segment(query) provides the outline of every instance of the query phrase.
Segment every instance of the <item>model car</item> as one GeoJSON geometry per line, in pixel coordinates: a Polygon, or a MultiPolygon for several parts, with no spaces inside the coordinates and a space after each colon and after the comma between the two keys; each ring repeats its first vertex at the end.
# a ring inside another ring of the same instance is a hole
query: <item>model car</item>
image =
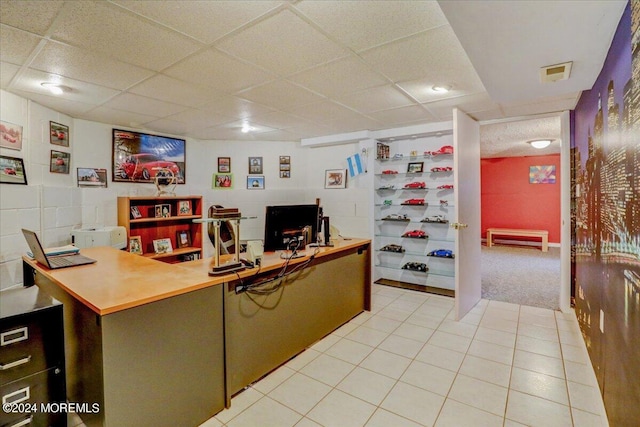
{"type": "Polygon", "coordinates": [[[390,214],[383,218],[382,217],[383,220],[400,221],[410,221],[406,214],[390,214]]]}
{"type": "Polygon", "coordinates": [[[393,204],[392,200],[386,199],[385,201],[384,199],[383,205],[387,206],[391,206],[393,204]]]}
{"type": "Polygon", "coordinates": [[[399,173],[395,170],[384,170],[383,169],[382,174],[396,174],[399,173]]]}
{"type": "Polygon", "coordinates": [[[413,182],[405,184],[403,188],[408,189],[414,188],[417,189],[422,189],[426,188],[426,184],[423,182],[413,182]]]}
{"type": "Polygon", "coordinates": [[[420,199],[414,198],[412,199],[408,199],[401,203],[403,205],[423,205],[425,204],[425,200],[424,199],[420,199]]]}
{"type": "Polygon", "coordinates": [[[398,160],[403,158],[403,154],[395,154],[393,157],[394,160],[398,160]]]}
{"type": "Polygon", "coordinates": [[[453,258],[455,257],[451,250],[441,249],[437,249],[439,250],[434,250],[428,253],[427,256],[438,257],[449,258],[453,258]]]}
{"type": "Polygon", "coordinates": [[[426,217],[422,220],[421,221],[421,222],[434,223],[448,223],[448,220],[442,215],[431,215],[433,216],[426,217]]]}
{"type": "Polygon", "coordinates": [[[439,149],[435,151],[425,151],[424,154],[430,156],[434,156],[446,154],[453,154],[453,146],[448,145],[444,145],[446,146],[443,146],[439,149]]]}
{"type": "Polygon", "coordinates": [[[409,238],[428,238],[427,234],[424,231],[420,230],[413,230],[405,232],[402,236],[402,237],[409,238]]]}
{"type": "Polygon", "coordinates": [[[448,172],[453,170],[453,168],[449,166],[445,166],[447,167],[435,167],[431,168],[431,172],[448,172]]]}
{"type": "Polygon", "coordinates": [[[13,168],[7,167],[5,168],[4,169],[4,173],[8,175],[16,175],[16,171],[13,168]]]}
{"type": "Polygon", "coordinates": [[[441,185],[436,188],[438,189],[452,189],[455,187],[451,184],[443,184],[445,185],[441,185]]]}
{"type": "Polygon", "coordinates": [[[440,200],[440,205],[443,206],[448,206],[448,201],[446,200],[440,200]]]}
{"type": "Polygon", "coordinates": [[[141,178],[144,180],[150,180],[154,178],[158,172],[164,169],[170,170],[175,176],[179,176],[180,170],[178,166],[174,162],[165,160],[153,154],[142,153],[129,156],[121,163],[120,167],[121,171],[120,176],[124,176],[129,179],[141,178]]]}
{"type": "Polygon", "coordinates": [[[391,190],[395,189],[395,185],[391,184],[387,185],[384,185],[378,188],[378,190],[391,190]]]}
{"type": "Polygon", "coordinates": [[[380,249],[381,251],[394,252],[401,253],[405,252],[405,250],[401,245],[393,244],[390,244],[386,245],[380,249]]]}
{"type": "Polygon", "coordinates": [[[413,262],[407,262],[407,263],[403,265],[402,269],[410,270],[415,271],[427,272],[428,268],[425,263],[413,262]]]}

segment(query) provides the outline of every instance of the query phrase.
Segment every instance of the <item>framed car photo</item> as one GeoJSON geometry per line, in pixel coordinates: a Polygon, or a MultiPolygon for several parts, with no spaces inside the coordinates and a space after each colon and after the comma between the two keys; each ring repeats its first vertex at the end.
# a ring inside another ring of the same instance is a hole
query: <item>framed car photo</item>
{"type": "Polygon", "coordinates": [[[50,159],[50,172],[53,173],[70,174],[70,159],[71,155],[70,153],[53,150],[51,150],[50,159]]]}
{"type": "Polygon", "coordinates": [[[421,173],[423,172],[424,162],[412,162],[408,163],[407,173],[421,173]]]}
{"type": "Polygon", "coordinates": [[[27,185],[27,178],[23,159],[0,155],[0,183],[9,184],[16,184],[27,185]]]}
{"type": "Polygon", "coordinates": [[[60,145],[65,147],[69,147],[69,127],[65,125],[50,121],[50,143],[56,145],[60,145]]]}

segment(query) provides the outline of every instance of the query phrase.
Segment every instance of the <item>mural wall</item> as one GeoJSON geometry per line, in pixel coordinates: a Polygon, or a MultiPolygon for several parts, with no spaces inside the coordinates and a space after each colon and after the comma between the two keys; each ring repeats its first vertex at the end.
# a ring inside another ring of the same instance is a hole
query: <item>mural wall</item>
{"type": "Polygon", "coordinates": [[[640,30],[640,1],[631,1],[622,17],[601,73],[591,90],[583,93],[574,113],[574,136],[572,148],[573,200],[572,220],[574,224],[573,248],[576,312],[604,399],[610,425],[621,426],[637,425],[640,414],[640,30]]]}

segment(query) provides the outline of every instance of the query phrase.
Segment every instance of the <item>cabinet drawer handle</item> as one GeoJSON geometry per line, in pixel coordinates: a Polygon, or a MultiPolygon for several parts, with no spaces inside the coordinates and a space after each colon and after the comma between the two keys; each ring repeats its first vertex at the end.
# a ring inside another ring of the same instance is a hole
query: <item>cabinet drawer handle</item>
{"type": "Polygon", "coordinates": [[[5,364],[0,363],[0,371],[7,370],[23,364],[29,363],[31,359],[31,355],[29,355],[25,357],[5,364]]]}
{"type": "Polygon", "coordinates": [[[28,401],[30,398],[30,387],[28,386],[21,389],[19,389],[11,393],[7,394],[2,397],[2,403],[3,405],[8,403],[15,404],[25,401],[28,401]]]}
{"type": "Polygon", "coordinates": [[[16,329],[4,332],[0,334],[0,346],[3,346],[7,345],[26,340],[28,339],[28,327],[22,327],[16,329]]]}
{"type": "Polygon", "coordinates": [[[31,414],[29,417],[22,420],[16,423],[9,426],[7,427],[22,427],[31,424],[32,420],[33,422],[33,417],[31,414]]]}

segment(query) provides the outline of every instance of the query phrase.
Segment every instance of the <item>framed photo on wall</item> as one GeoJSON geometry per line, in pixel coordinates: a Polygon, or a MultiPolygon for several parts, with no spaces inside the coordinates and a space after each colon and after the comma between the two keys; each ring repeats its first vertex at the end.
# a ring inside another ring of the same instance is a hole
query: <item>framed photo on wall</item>
{"type": "Polygon", "coordinates": [[[53,150],[51,150],[50,159],[50,172],[53,173],[70,174],[70,153],[53,150]]]}
{"type": "Polygon", "coordinates": [[[261,157],[249,157],[249,174],[262,174],[263,172],[263,158],[261,157]]]}
{"type": "Polygon", "coordinates": [[[22,126],[7,122],[3,121],[0,121],[0,147],[8,148],[15,150],[21,150],[22,146],[22,136],[23,130],[22,126]]]}
{"type": "Polygon", "coordinates": [[[217,189],[229,189],[233,188],[233,178],[232,174],[214,174],[213,179],[212,188],[217,189]]]}
{"type": "Polygon", "coordinates": [[[107,169],[85,168],[77,168],[77,183],[78,187],[100,187],[107,188],[107,169]]]}
{"type": "Polygon", "coordinates": [[[279,156],[279,166],[280,178],[290,178],[291,174],[290,175],[291,165],[290,156],[279,156]]]}
{"type": "Polygon", "coordinates": [[[230,173],[231,171],[231,158],[229,157],[218,157],[218,172],[221,173],[230,173]]]}
{"type": "Polygon", "coordinates": [[[331,169],[325,171],[325,189],[342,189],[346,188],[347,170],[345,169],[331,169]]]}
{"type": "Polygon", "coordinates": [[[407,173],[422,173],[423,171],[424,162],[412,162],[408,163],[407,173]]]}
{"type": "Polygon", "coordinates": [[[27,185],[27,178],[23,159],[0,155],[0,183],[27,185]]]}
{"type": "Polygon", "coordinates": [[[65,125],[50,121],[50,143],[55,145],[59,145],[69,147],[69,127],[65,125]]]}
{"type": "Polygon", "coordinates": [[[248,176],[247,179],[247,189],[265,189],[265,177],[263,176],[248,176]]]}

